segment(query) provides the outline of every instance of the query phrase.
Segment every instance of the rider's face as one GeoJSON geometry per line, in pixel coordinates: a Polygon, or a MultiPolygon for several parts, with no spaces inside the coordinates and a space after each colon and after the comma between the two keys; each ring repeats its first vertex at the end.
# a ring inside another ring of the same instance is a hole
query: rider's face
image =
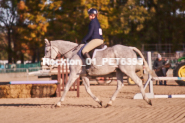
{"type": "Polygon", "coordinates": [[[95,18],[95,16],[96,15],[92,14],[90,15],[89,16],[90,21],[91,20],[95,18]]]}

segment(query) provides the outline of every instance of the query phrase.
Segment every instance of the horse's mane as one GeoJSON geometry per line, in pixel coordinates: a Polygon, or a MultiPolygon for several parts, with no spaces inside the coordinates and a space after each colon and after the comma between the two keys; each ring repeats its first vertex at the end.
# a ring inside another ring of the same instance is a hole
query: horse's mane
{"type": "Polygon", "coordinates": [[[79,44],[69,41],[61,40],[52,40],[54,41],[50,41],[53,46],[58,46],[60,44],[65,44],[65,46],[69,45],[70,46],[74,46],[79,44]]]}

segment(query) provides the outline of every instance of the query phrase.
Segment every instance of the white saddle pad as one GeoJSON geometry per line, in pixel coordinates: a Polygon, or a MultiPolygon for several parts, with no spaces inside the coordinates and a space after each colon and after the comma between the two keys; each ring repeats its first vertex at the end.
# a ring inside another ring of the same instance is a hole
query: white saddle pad
{"type": "Polygon", "coordinates": [[[102,51],[106,49],[107,47],[107,45],[103,45],[105,46],[101,49],[95,49],[92,57],[93,59],[98,51],[102,51]]]}
{"type": "MultiPolygon", "coordinates": [[[[101,49],[95,49],[93,54],[92,58],[94,58],[98,51],[102,51],[106,49],[107,47],[107,45],[103,45],[105,46],[101,49]]],[[[78,55],[82,58],[83,58],[81,53],[83,48],[85,47],[85,45],[78,51],[78,55]]]]}

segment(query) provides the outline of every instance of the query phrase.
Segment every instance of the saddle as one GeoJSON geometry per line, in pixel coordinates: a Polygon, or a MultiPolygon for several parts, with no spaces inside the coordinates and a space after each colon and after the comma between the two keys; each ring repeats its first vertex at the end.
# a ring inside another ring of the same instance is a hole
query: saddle
{"type": "MultiPolygon", "coordinates": [[[[95,50],[100,49],[106,49],[107,46],[104,44],[103,44],[99,46],[94,48],[93,50],[89,51],[89,54],[92,59],[93,57],[94,52],[95,54],[95,50]]],[[[84,59],[85,58],[82,53],[81,51],[81,55],[84,59]]]]}

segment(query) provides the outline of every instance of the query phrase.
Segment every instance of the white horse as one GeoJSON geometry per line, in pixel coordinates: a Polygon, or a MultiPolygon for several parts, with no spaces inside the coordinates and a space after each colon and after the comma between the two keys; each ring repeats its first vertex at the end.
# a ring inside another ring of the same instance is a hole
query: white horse
{"type": "MultiPolygon", "coordinates": [[[[90,85],[88,76],[96,76],[107,75],[112,73],[116,71],[117,83],[117,88],[115,92],[108,103],[107,106],[111,106],[121,88],[122,88],[123,84],[123,73],[124,73],[132,79],[140,88],[143,98],[148,104],[152,105],[151,100],[147,98],[143,87],[142,80],[137,76],[135,72],[136,68],[136,65],[131,64],[127,65],[122,65],[123,61],[117,60],[120,59],[124,59],[128,60],[133,59],[137,59],[136,53],[134,52],[137,52],[143,60],[145,67],[148,72],[150,71],[147,63],[144,58],[142,54],[137,48],[120,45],[114,45],[116,46],[109,47],[104,50],[97,53],[95,57],[96,59],[96,65],[91,65],[91,67],[89,71],[87,76],[82,76],[82,79],[86,89],[87,93],[97,102],[102,106],[102,101],[95,96],[91,91],[90,89],[90,85]],[[104,63],[104,65],[101,65],[103,57],[105,61],[105,58],[110,59],[111,57],[111,65],[110,66],[109,62],[104,63]],[[113,63],[118,63],[116,64],[112,64],[113,63]]],[[[74,60],[78,60],[83,61],[78,65],[70,65],[70,73],[68,81],[66,85],[62,96],[58,103],[55,105],[59,107],[61,106],[61,102],[65,100],[64,99],[69,89],[78,77],[82,74],[86,73],[86,67],[83,66],[86,60],[80,57],[78,52],[84,44],[78,45],[77,43],[69,42],[70,41],[57,40],[49,42],[46,38],[45,40],[46,45],[45,50],[45,58],[57,59],[56,58],[58,53],[59,53],[67,58],[73,59],[74,60]]]]}

